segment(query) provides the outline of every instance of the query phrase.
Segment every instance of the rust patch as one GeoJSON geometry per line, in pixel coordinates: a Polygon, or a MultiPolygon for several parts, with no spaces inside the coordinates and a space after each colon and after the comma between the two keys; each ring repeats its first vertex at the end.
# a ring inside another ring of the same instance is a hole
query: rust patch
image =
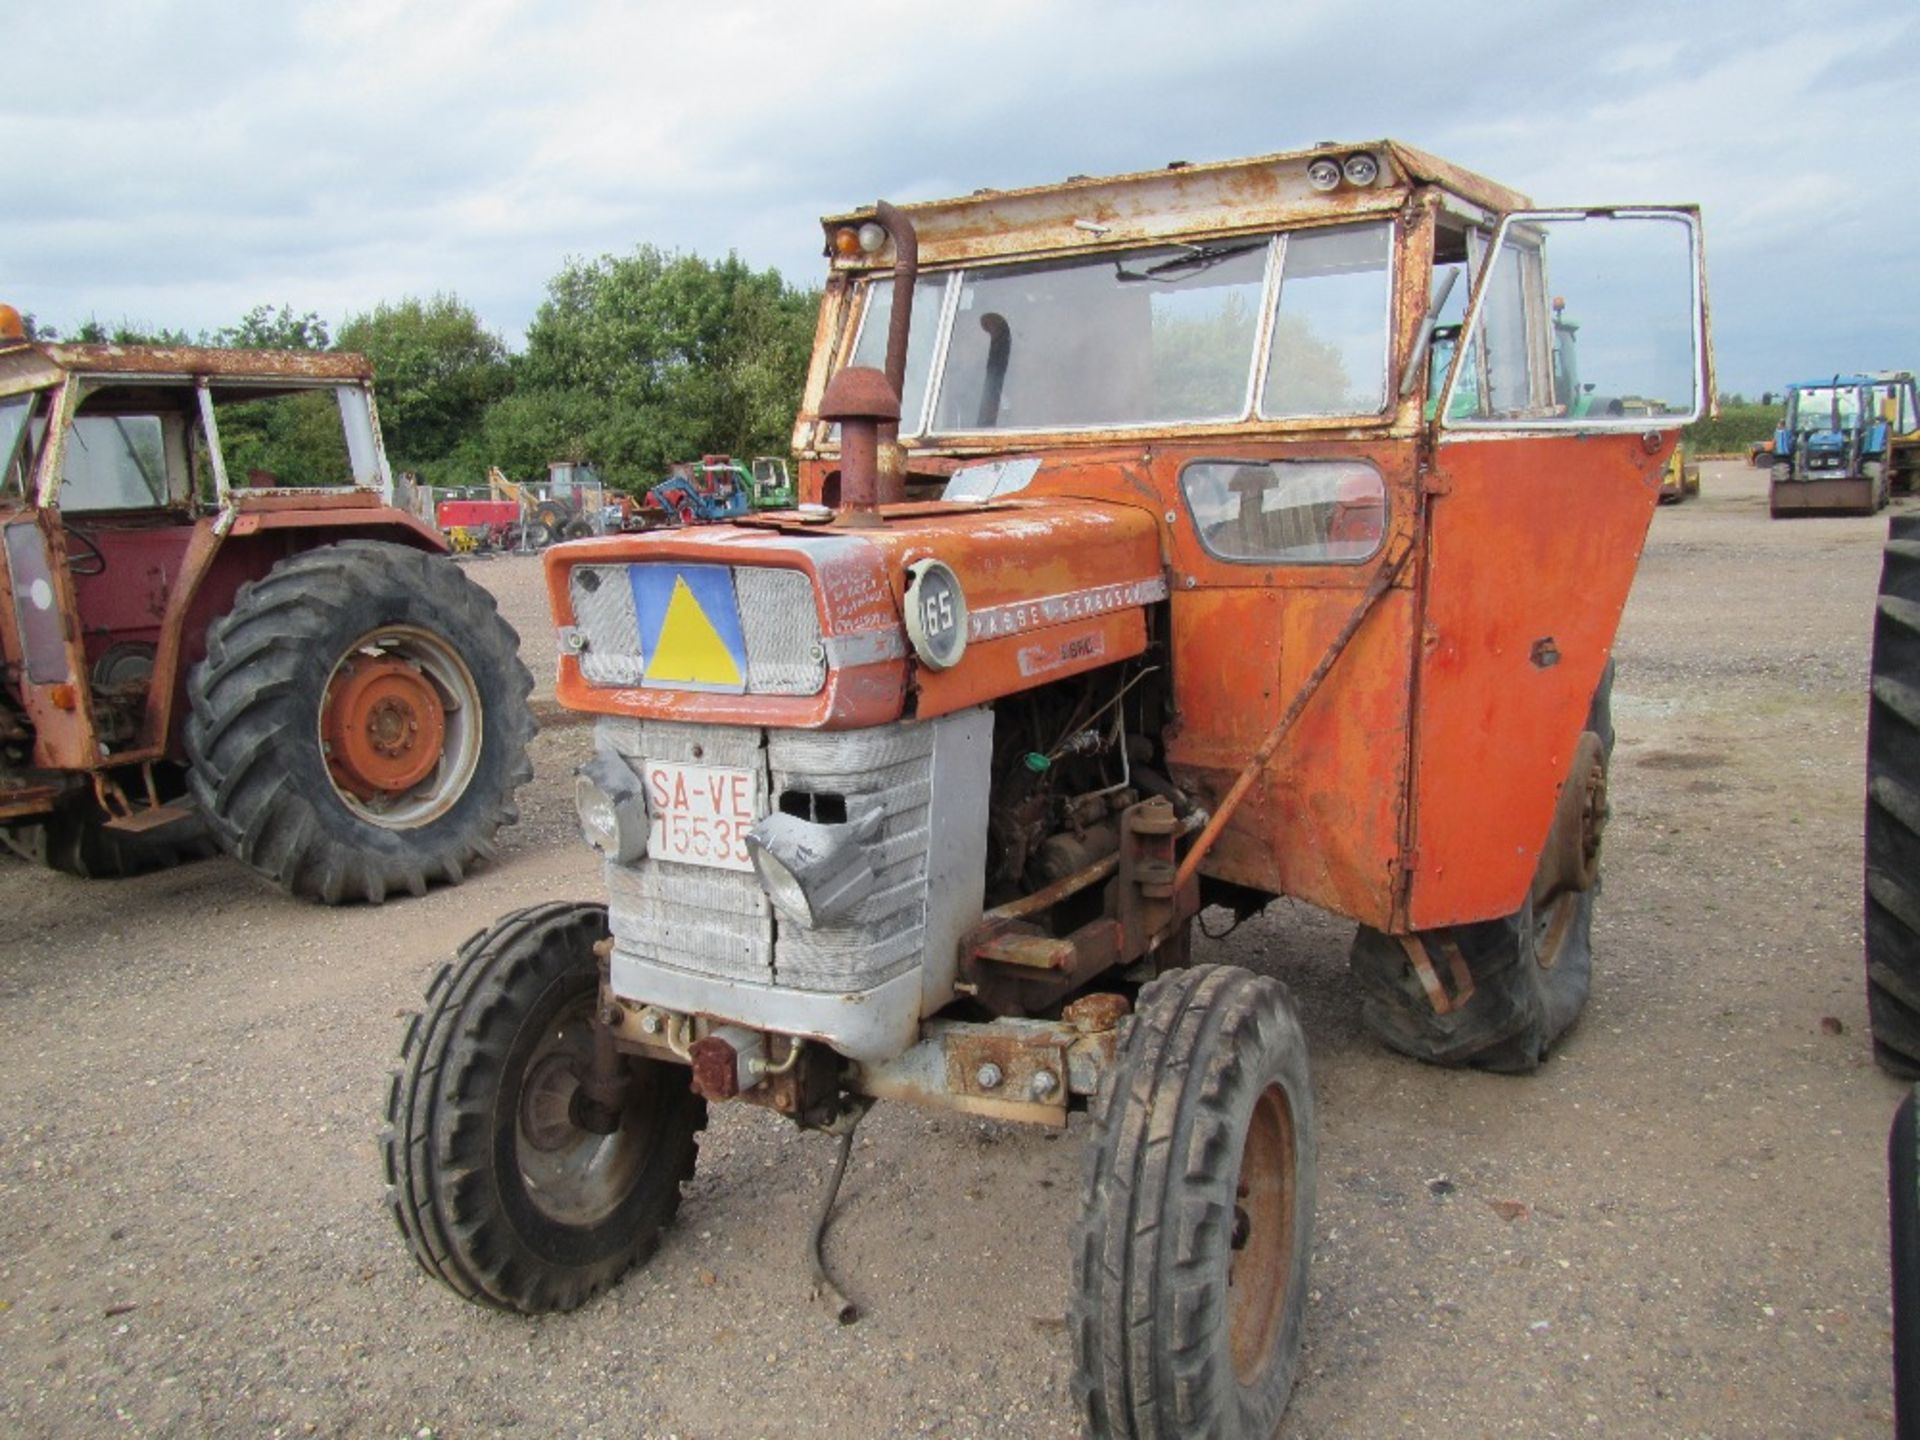
{"type": "Polygon", "coordinates": [[[706,1099],[715,1103],[731,1099],[739,1094],[738,1075],[738,1056],[732,1045],[722,1038],[710,1035],[695,1042],[691,1047],[692,1067],[691,1089],[706,1099]]]}

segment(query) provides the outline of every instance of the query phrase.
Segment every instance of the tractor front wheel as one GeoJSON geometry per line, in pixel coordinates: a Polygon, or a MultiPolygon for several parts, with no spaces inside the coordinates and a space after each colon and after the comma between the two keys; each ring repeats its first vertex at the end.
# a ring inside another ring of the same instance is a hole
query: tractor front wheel
{"type": "Polygon", "coordinates": [[[519,658],[517,636],[498,615],[491,597],[449,560],[396,544],[356,540],[323,547],[283,560],[264,579],[242,587],[230,612],[209,629],[206,659],[193,671],[187,741],[193,797],[224,848],[290,892],[331,904],[354,899],[378,904],[395,891],[423,894],[434,882],[458,883],[475,862],[490,858],[497,829],[516,818],[512,794],[532,775],[527,749],[536,728],[527,701],[532,679],[519,658]]]}
{"type": "Polygon", "coordinates": [[[1096,1104],[1073,1268],[1072,1331],[1076,1389],[1092,1436],[1153,1440],[1187,1436],[1264,1437],[1274,1434],[1291,1392],[1303,1330],[1316,1182],[1314,1114],[1304,1037],[1285,986],[1236,967],[1203,966],[1168,974],[1143,988],[1125,1043],[1096,1104]]]}
{"type": "Polygon", "coordinates": [[[706,1104],[690,1089],[690,1072],[680,1065],[630,1057],[626,1098],[612,1131],[582,1123],[580,1089],[591,1065],[600,973],[593,947],[608,934],[605,906],[561,901],[512,913],[468,941],[430,983],[427,1014],[412,1017],[391,1091],[382,1145],[390,1207],[415,1259],[430,1276],[477,1304],[529,1314],[575,1309],[650,1255],[678,1207],[681,1185],[693,1172],[706,1104]]]}

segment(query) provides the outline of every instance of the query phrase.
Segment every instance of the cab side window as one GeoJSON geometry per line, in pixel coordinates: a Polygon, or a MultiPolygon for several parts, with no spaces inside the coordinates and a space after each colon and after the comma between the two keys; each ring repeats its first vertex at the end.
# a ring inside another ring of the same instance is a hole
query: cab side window
{"type": "Polygon", "coordinates": [[[1357,563],[1377,553],[1385,535],[1386,493],[1381,473],[1361,460],[1308,461],[1198,461],[1182,470],[1181,486],[1203,545],[1214,557],[1232,562],[1264,564],[1357,563]]]}
{"type": "Polygon", "coordinates": [[[167,502],[169,476],[166,435],[161,417],[150,415],[79,415],[67,430],[58,503],[64,512],[162,508],[167,502]]]}
{"type": "Polygon", "coordinates": [[[0,502],[22,503],[28,500],[32,458],[36,448],[33,442],[41,427],[30,424],[35,418],[38,395],[31,393],[0,397],[0,502]]]}

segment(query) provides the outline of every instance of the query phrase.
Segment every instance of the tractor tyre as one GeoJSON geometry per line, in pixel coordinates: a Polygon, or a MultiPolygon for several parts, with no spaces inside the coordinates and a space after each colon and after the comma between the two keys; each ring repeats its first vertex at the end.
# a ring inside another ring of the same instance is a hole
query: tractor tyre
{"type": "Polygon", "coordinates": [[[192,794],[222,847],[290,893],[331,904],[360,900],[377,904],[399,890],[420,896],[434,883],[458,883],[476,862],[492,859],[497,829],[517,819],[513,792],[532,776],[528,747],[536,728],[527,700],[532,681],[518,654],[518,637],[497,613],[492,597],[444,557],[385,542],[352,539],[293,556],[239,591],[232,610],[208,629],[206,658],[192,673],[187,737],[192,794]]]}
{"type": "Polygon", "coordinates": [[[533,517],[538,528],[544,535],[546,544],[556,543],[564,537],[569,523],[574,517],[571,507],[561,500],[549,499],[539,503],[533,517]]]}
{"type": "Polygon", "coordinates": [[[1291,1393],[1304,1324],[1316,1181],[1314,1109],[1305,1041],[1287,988],[1237,967],[1209,965],[1167,974],[1143,988],[1125,1040],[1095,1103],[1073,1262],[1074,1388],[1092,1436],[1168,1440],[1186,1436],[1269,1437],[1275,1432],[1291,1393]]]}
{"type": "Polygon", "coordinates": [[[1362,925],[1350,951],[1350,965],[1362,994],[1364,1022],[1389,1048],[1433,1064],[1522,1074],[1538,1067],[1556,1041],[1577,1021],[1589,994],[1592,968],[1591,923],[1600,887],[1600,843],[1606,819],[1606,774],[1614,742],[1610,700],[1614,667],[1609,660],[1593,699],[1563,802],[1558,809],[1533,888],[1516,913],[1500,919],[1418,932],[1415,936],[1453,1007],[1440,1014],[1402,939],[1362,925]],[[1576,887],[1551,883],[1565,871],[1552,860],[1577,851],[1586,880],[1576,887]]]}
{"type": "Polygon", "coordinates": [[[606,1135],[580,1123],[576,1100],[593,1052],[592,1022],[599,995],[599,965],[593,947],[608,934],[604,905],[560,901],[514,912],[470,939],[430,983],[425,1014],[411,1017],[392,1084],[382,1145],[388,1204],[414,1257],[427,1274],[475,1303],[529,1315],[574,1309],[649,1257],[678,1207],[682,1183],[693,1173],[706,1110],[684,1066],[645,1058],[627,1059],[630,1081],[617,1128],[606,1135]]]}
{"type": "Polygon", "coordinates": [[[1920,514],[1893,517],[1885,551],[1873,637],[1867,747],[1867,793],[1865,827],[1865,947],[1870,1025],[1875,1058],[1883,1070],[1905,1079],[1920,1079],[1920,514]]]}

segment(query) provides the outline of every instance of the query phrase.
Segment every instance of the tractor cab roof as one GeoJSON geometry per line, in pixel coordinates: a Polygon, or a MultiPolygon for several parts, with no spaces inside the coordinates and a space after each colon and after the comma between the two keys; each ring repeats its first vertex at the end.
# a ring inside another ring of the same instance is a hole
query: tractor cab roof
{"type": "Polygon", "coordinates": [[[1862,372],[1838,374],[1815,379],[1792,382],[1787,388],[1791,391],[1856,387],[1894,383],[1912,380],[1913,376],[1908,372],[1862,372]]]}
{"type": "MultiPolygon", "coordinates": [[[[1398,141],[1382,140],[1352,144],[1333,144],[1245,159],[1195,164],[1176,162],[1163,169],[1101,178],[1079,176],[1051,185],[1011,190],[981,190],[963,197],[901,205],[915,227],[922,267],[1111,245],[1149,243],[1177,235],[1249,233],[1305,223],[1396,212],[1416,186],[1434,186],[1464,205],[1491,215],[1529,208],[1526,196],[1398,141]]],[[[856,272],[891,267],[891,245],[865,252],[839,238],[874,218],[873,206],[823,218],[827,253],[835,270],[856,272]]]]}
{"type": "Polygon", "coordinates": [[[144,382],[165,386],[203,380],[228,393],[241,390],[251,397],[296,390],[371,383],[373,364],[359,353],[241,350],[194,346],[145,346],[17,342],[0,343],[0,395],[48,388],[73,375],[111,378],[119,387],[144,382]]]}

